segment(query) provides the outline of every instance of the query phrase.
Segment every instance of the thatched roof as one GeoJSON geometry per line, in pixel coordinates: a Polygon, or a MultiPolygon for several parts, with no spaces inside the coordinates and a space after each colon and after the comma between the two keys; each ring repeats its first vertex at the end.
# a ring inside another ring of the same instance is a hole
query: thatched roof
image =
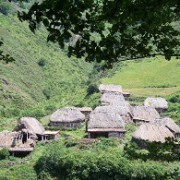
{"type": "Polygon", "coordinates": [[[61,108],[63,109],[59,109],[53,113],[50,117],[50,121],[53,122],[71,123],[72,122],[83,122],[85,119],[85,115],[80,112],[81,111],[76,108],[61,108]]]}
{"type": "Polygon", "coordinates": [[[84,112],[91,112],[92,110],[92,108],[90,107],[81,107],[77,108],[79,111],[84,112]]]}
{"type": "Polygon", "coordinates": [[[33,134],[39,135],[43,135],[43,134],[45,130],[41,123],[35,118],[31,117],[22,117],[19,122],[18,126],[14,129],[17,131],[18,131],[26,129],[28,133],[33,134]]]}
{"type": "Polygon", "coordinates": [[[130,106],[128,102],[127,102],[122,94],[106,93],[104,93],[101,97],[100,101],[102,106],[106,105],[105,106],[109,105],[114,106],[130,106]]]}
{"type": "Polygon", "coordinates": [[[163,126],[167,127],[170,131],[176,133],[180,133],[180,127],[173,121],[174,120],[168,117],[164,117],[166,118],[157,119],[152,122],[153,123],[157,125],[163,126]]]}
{"type": "Polygon", "coordinates": [[[7,148],[12,146],[14,139],[20,134],[17,132],[3,131],[1,132],[0,133],[0,147],[7,147],[7,148]]]}
{"type": "Polygon", "coordinates": [[[88,123],[88,130],[89,132],[93,130],[94,131],[119,131],[124,132],[125,130],[125,124],[122,118],[113,107],[109,106],[99,106],[101,107],[96,107],[96,109],[95,110],[91,112],[90,117],[88,123]]]}
{"type": "Polygon", "coordinates": [[[99,90],[101,93],[110,92],[122,93],[122,87],[120,85],[106,84],[100,84],[99,86],[99,90]]]}
{"type": "Polygon", "coordinates": [[[156,111],[157,110],[151,107],[141,106],[136,106],[134,107],[133,108],[133,113],[134,117],[133,115],[133,120],[135,120],[148,121],[146,122],[152,121],[158,118],[160,118],[160,116],[158,112],[156,111]]]}
{"type": "Polygon", "coordinates": [[[163,98],[159,97],[155,98],[156,97],[149,97],[144,101],[144,105],[147,106],[148,106],[158,109],[165,109],[163,110],[168,109],[168,105],[167,101],[163,98]]]}
{"type": "MultiPolygon", "coordinates": [[[[132,122],[133,116],[131,109],[127,106],[122,106],[116,105],[118,106],[104,106],[111,111],[113,111],[117,113],[121,116],[125,123],[129,123],[132,122]]],[[[96,111],[100,108],[98,107],[94,110],[96,111]]],[[[101,107],[103,107],[102,105],[101,107]]],[[[101,111],[101,108],[100,109],[101,111]]]]}
{"type": "Polygon", "coordinates": [[[136,133],[134,133],[132,138],[135,139],[139,140],[143,140],[151,142],[155,141],[156,142],[163,142],[161,143],[165,142],[165,139],[169,137],[172,138],[174,137],[172,133],[171,134],[170,130],[163,126],[159,126],[152,124],[143,124],[134,132],[136,133]]]}

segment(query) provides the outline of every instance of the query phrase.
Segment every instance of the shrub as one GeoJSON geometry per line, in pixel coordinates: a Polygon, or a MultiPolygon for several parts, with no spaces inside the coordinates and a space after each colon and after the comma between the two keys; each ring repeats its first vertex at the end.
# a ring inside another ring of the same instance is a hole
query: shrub
{"type": "Polygon", "coordinates": [[[4,148],[0,150],[0,160],[7,159],[9,156],[10,155],[8,149],[6,148],[4,148]]]}
{"type": "Polygon", "coordinates": [[[1,2],[0,3],[0,13],[5,14],[3,15],[8,15],[8,14],[12,9],[11,4],[8,2],[3,1],[1,2]]]}
{"type": "Polygon", "coordinates": [[[38,63],[38,64],[40,67],[44,67],[46,64],[46,60],[44,59],[40,59],[38,63]]]}

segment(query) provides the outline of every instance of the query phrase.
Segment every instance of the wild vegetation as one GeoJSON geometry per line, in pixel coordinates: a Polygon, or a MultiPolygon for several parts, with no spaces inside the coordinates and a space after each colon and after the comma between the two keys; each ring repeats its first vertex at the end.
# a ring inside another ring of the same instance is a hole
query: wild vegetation
{"type": "MultiPolygon", "coordinates": [[[[0,131],[7,129],[12,130],[17,124],[18,118],[22,116],[32,116],[38,118],[46,128],[49,121],[49,116],[56,108],[67,106],[87,106],[96,107],[99,102],[99,94],[97,90],[97,86],[98,82],[119,84],[132,94],[130,100],[131,104],[142,104],[144,100],[147,96],[163,96],[169,101],[169,111],[164,114],[172,117],[176,122],[180,123],[180,66],[179,59],[173,57],[171,61],[166,61],[161,55],[153,58],[145,58],[138,60],[134,60],[122,63],[115,63],[113,68],[109,70],[104,70],[104,64],[88,63],[81,59],[79,60],[73,57],[69,58],[65,55],[67,50],[60,50],[57,44],[46,43],[47,32],[41,25],[38,32],[34,35],[29,31],[27,23],[20,23],[15,14],[15,8],[3,0],[0,4],[0,41],[4,42],[2,47],[3,53],[8,54],[13,57],[15,61],[7,64],[0,60],[0,131]]],[[[0,179],[4,180],[35,179],[124,179],[175,179],[180,180],[180,164],[176,155],[171,159],[172,152],[167,147],[159,149],[155,145],[148,150],[139,150],[136,145],[130,143],[132,134],[138,128],[131,124],[126,126],[126,137],[124,141],[109,139],[99,139],[95,142],[88,142],[81,140],[86,136],[85,127],[72,131],[62,131],[59,141],[48,144],[39,142],[35,148],[35,151],[25,158],[17,158],[9,154],[6,148],[0,151],[0,179]]],[[[14,6],[17,8],[28,8],[29,4],[24,3],[19,6],[14,6]]]]}

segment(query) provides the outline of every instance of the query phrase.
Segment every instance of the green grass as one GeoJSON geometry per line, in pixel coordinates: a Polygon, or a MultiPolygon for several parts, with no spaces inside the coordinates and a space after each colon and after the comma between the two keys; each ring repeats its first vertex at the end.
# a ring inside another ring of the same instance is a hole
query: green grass
{"type": "Polygon", "coordinates": [[[16,16],[11,15],[7,16],[0,14],[0,37],[2,37],[4,41],[4,45],[1,47],[5,53],[10,54],[16,61],[12,63],[6,64],[4,62],[0,62],[0,111],[1,109],[0,117],[11,117],[25,115],[34,115],[38,114],[37,109],[41,111],[42,116],[46,115],[58,107],[75,105],[83,102],[86,95],[87,83],[89,80],[89,76],[93,70],[93,64],[87,63],[82,59],[68,58],[64,51],[60,50],[57,44],[47,44],[46,39],[47,32],[42,28],[34,35],[29,29],[27,23],[21,23],[16,16]],[[44,65],[39,65],[40,60],[44,62],[44,65]],[[49,108],[53,110],[45,110],[49,108]]]}
{"type": "Polygon", "coordinates": [[[135,95],[144,96],[164,96],[169,95],[176,92],[180,90],[180,60],[173,57],[171,61],[168,61],[163,58],[164,57],[158,56],[154,58],[146,58],[141,60],[137,60],[121,63],[112,77],[109,77],[102,80],[103,83],[108,84],[120,84],[125,90],[130,92],[135,95]]]}

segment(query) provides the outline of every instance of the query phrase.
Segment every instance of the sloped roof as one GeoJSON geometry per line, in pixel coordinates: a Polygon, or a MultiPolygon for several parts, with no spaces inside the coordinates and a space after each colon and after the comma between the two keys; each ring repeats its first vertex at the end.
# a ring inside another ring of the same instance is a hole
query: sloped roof
{"type": "Polygon", "coordinates": [[[118,106],[130,106],[128,102],[127,102],[122,94],[106,93],[105,93],[101,96],[100,103],[101,101],[101,105],[105,105],[118,106]]]}
{"type": "Polygon", "coordinates": [[[161,97],[156,97],[158,98],[153,97],[149,97],[145,99],[147,100],[144,101],[144,105],[147,106],[148,106],[159,109],[167,109],[168,107],[168,102],[166,101],[167,100],[161,97]]]}
{"type": "Polygon", "coordinates": [[[64,122],[68,123],[73,122],[83,122],[85,119],[85,115],[80,112],[81,111],[76,108],[61,108],[63,109],[59,109],[53,113],[50,117],[50,121],[53,122],[64,122]]]}
{"type": "Polygon", "coordinates": [[[13,145],[14,138],[18,136],[19,133],[17,132],[4,131],[0,132],[0,147],[8,147],[6,148],[11,147],[12,143],[13,145]]]}
{"type": "Polygon", "coordinates": [[[170,130],[167,128],[163,126],[159,126],[152,124],[142,124],[134,133],[132,137],[133,137],[133,139],[143,140],[151,142],[155,141],[156,142],[163,142],[161,143],[165,142],[165,139],[169,137],[172,138],[174,137],[170,130]]]}
{"type": "Polygon", "coordinates": [[[41,135],[43,134],[45,130],[41,123],[35,118],[31,117],[24,117],[20,118],[20,120],[18,126],[14,129],[17,131],[24,130],[22,129],[27,129],[28,132],[34,134],[41,135]]]}
{"type": "Polygon", "coordinates": [[[112,131],[114,129],[116,129],[116,131],[125,131],[125,124],[122,118],[113,107],[109,106],[101,106],[96,108],[95,109],[95,110],[91,112],[90,117],[88,123],[88,131],[91,131],[91,129],[97,130],[98,132],[98,129],[104,129],[104,131],[107,131],[108,129],[112,131]]]}
{"type": "Polygon", "coordinates": [[[171,130],[171,131],[176,133],[180,133],[180,127],[173,121],[174,120],[168,117],[164,117],[164,118],[154,120],[153,123],[157,125],[164,126],[171,130]]]}
{"type": "Polygon", "coordinates": [[[158,118],[160,118],[160,116],[158,112],[157,112],[155,108],[143,106],[136,106],[134,107],[133,108],[133,118],[134,120],[138,120],[147,121],[147,122],[152,121],[158,118]]]}
{"type": "Polygon", "coordinates": [[[122,93],[122,87],[120,85],[106,84],[100,84],[99,87],[99,91],[102,93],[109,92],[113,92],[122,93]]]}

